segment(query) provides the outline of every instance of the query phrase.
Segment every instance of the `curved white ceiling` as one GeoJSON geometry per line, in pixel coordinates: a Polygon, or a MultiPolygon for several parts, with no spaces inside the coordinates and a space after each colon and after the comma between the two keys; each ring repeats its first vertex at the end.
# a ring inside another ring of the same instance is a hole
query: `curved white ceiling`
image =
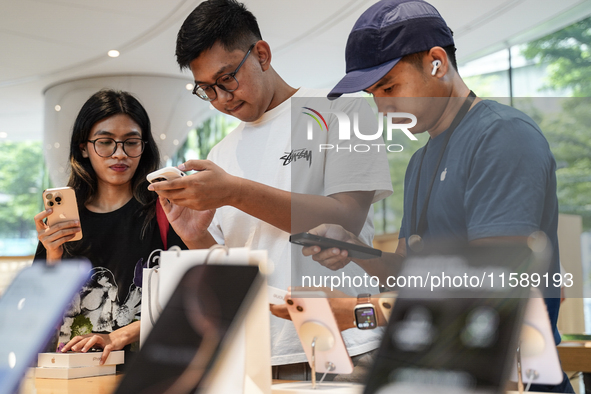
{"type": "MultiPolygon", "coordinates": [[[[180,73],[174,57],[176,33],[186,16],[201,1],[191,0],[103,0],[99,2],[75,0],[0,0],[0,133],[7,133],[9,139],[41,139],[44,88],[63,80],[94,75],[130,73],[184,76],[190,81],[189,73],[180,73]],[[106,51],[117,48],[122,54],[117,58],[109,58],[106,51]]],[[[344,72],[344,47],[347,36],[355,20],[374,0],[245,0],[246,5],[257,17],[264,38],[270,43],[274,56],[273,65],[292,86],[329,87],[341,78],[344,72]]],[[[591,0],[432,0],[455,34],[460,62],[512,44],[535,38],[580,19],[591,13],[591,0]]]]}

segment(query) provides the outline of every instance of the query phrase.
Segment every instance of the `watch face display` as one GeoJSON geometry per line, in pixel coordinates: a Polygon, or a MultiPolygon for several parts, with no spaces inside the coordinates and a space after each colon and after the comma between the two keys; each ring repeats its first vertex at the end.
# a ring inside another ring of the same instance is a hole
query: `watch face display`
{"type": "Polygon", "coordinates": [[[373,307],[367,306],[369,307],[359,307],[355,309],[355,313],[356,323],[358,329],[372,329],[377,327],[376,317],[375,315],[375,311],[373,307]]]}

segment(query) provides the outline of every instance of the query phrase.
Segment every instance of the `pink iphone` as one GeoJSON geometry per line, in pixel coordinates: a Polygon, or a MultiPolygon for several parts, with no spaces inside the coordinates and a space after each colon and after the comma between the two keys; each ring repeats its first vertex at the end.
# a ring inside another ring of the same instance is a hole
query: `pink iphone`
{"type": "Polygon", "coordinates": [[[315,347],[315,356],[316,372],[325,372],[339,374],[350,374],[353,370],[353,365],[342,338],[341,334],[325,293],[316,291],[302,291],[292,293],[292,298],[286,300],[288,311],[294,324],[308,360],[312,367],[312,346],[315,347]]]}
{"type": "MultiPolygon", "coordinates": [[[[79,220],[79,213],[75,193],[71,187],[62,187],[60,188],[56,188],[48,189],[43,192],[43,201],[46,209],[50,208],[53,209],[53,213],[47,217],[47,224],[50,228],[53,225],[66,221],[75,220],[79,220]]],[[[80,231],[69,241],[76,241],[82,239],[82,232],[80,231]]]]}

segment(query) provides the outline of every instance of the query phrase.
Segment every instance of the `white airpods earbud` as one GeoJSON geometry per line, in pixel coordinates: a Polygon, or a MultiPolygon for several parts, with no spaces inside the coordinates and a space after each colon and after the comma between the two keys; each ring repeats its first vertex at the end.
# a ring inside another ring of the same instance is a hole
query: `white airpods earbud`
{"type": "Polygon", "coordinates": [[[439,60],[435,60],[432,62],[433,68],[431,74],[432,76],[436,76],[435,75],[438,69],[441,65],[441,61],[439,60]]]}

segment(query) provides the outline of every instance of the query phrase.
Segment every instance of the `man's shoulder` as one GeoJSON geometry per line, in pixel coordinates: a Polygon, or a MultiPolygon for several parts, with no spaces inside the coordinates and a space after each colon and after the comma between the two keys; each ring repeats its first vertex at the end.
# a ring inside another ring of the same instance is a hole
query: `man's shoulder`
{"type": "Polygon", "coordinates": [[[466,122],[463,136],[468,137],[465,141],[476,141],[489,143],[496,141],[500,144],[505,145],[508,141],[517,146],[527,146],[533,149],[541,149],[545,150],[549,149],[548,143],[540,128],[533,119],[523,112],[515,108],[490,100],[481,100],[470,112],[475,112],[466,117],[466,122]]]}
{"type": "Polygon", "coordinates": [[[483,100],[474,107],[476,117],[475,121],[481,122],[492,127],[501,124],[512,129],[521,130],[527,130],[541,132],[538,126],[532,118],[523,112],[513,107],[491,100],[483,100]]]}

